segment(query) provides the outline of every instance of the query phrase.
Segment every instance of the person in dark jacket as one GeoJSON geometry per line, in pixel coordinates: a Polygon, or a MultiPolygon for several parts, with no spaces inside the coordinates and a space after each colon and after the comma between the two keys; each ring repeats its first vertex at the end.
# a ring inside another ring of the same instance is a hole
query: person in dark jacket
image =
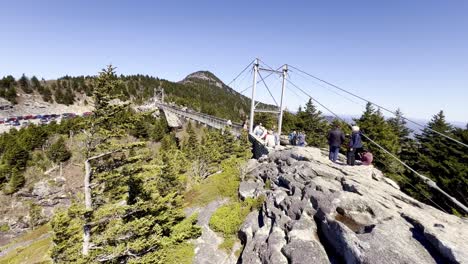
{"type": "Polygon", "coordinates": [[[347,160],[347,164],[353,166],[355,165],[355,160],[357,155],[358,155],[362,152],[363,148],[360,130],[358,126],[353,126],[352,128],[352,132],[349,145],[349,150],[347,160]]]}
{"type": "Polygon", "coordinates": [[[345,137],[344,133],[340,130],[339,125],[335,125],[334,129],[329,132],[328,134],[329,154],[329,159],[335,163],[338,157],[340,147],[343,143],[345,139],[345,137]]]}

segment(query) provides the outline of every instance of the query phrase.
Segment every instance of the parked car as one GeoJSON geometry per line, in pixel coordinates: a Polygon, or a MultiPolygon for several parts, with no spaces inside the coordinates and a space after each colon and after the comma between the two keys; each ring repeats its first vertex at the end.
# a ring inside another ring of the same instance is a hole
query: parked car
{"type": "Polygon", "coordinates": [[[42,117],[42,115],[37,115],[33,118],[36,119],[41,119],[42,117]]]}
{"type": "Polygon", "coordinates": [[[15,117],[9,117],[11,118],[7,118],[6,121],[7,122],[15,121],[18,119],[15,117]]]}
{"type": "Polygon", "coordinates": [[[24,118],[22,119],[27,120],[34,119],[34,116],[32,115],[27,115],[22,117],[24,118]]]}
{"type": "Polygon", "coordinates": [[[0,124],[4,124],[4,120],[0,120],[0,124]]]}
{"type": "Polygon", "coordinates": [[[84,112],[82,115],[83,117],[90,116],[94,113],[90,112],[84,112]]]}
{"type": "Polygon", "coordinates": [[[66,119],[71,118],[77,117],[76,116],[76,114],[72,113],[63,113],[62,116],[62,118],[66,119]]]}
{"type": "Polygon", "coordinates": [[[11,122],[11,125],[14,126],[20,126],[20,124],[18,120],[14,120],[16,121],[11,122]]]}
{"type": "Polygon", "coordinates": [[[50,121],[46,118],[41,118],[40,121],[41,124],[46,124],[50,121]]]}

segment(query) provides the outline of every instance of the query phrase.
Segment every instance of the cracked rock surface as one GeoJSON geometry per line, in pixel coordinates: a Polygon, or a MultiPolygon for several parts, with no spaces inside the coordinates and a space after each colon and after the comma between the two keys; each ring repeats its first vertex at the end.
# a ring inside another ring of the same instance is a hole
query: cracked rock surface
{"type": "Polygon", "coordinates": [[[284,263],[288,264],[319,263],[468,263],[468,220],[444,213],[430,206],[419,202],[400,191],[398,185],[371,166],[349,166],[332,163],[327,158],[327,154],[320,149],[296,147],[271,153],[265,158],[261,158],[242,186],[241,198],[264,195],[265,199],[261,211],[249,213],[238,234],[244,246],[238,263],[284,263]]]}

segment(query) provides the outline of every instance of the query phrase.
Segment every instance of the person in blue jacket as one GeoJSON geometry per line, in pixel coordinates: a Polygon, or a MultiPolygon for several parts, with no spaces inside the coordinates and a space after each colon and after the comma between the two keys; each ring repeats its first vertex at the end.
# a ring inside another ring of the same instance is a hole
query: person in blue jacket
{"type": "Polygon", "coordinates": [[[355,160],[358,155],[362,152],[363,148],[360,129],[358,126],[352,126],[352,133],[350,138],[348,155],[347,156],[347,164],[353,166],[355,165],[355,160]]]}

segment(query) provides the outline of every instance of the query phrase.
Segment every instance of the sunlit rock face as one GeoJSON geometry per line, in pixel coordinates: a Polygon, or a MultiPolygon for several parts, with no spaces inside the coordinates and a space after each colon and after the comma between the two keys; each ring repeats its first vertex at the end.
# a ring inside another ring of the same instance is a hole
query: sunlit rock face
{"type": "Polygon", "coordinates": [[[327,158],[327,153],[315,148],[300,148],[296,147],[271,153],[250,167],[254,168],[241,186],[240,198],[265,196],[265,201],[260,212],[252,212],[246,219],[238,235],[245,247],[238,262],[245,263],[427,263],[468,263],[468,221],[445,213],[425,204],[419,202],[400,191],[398,185],[371,166],[349,166],[332,163],[327,158]]]}

